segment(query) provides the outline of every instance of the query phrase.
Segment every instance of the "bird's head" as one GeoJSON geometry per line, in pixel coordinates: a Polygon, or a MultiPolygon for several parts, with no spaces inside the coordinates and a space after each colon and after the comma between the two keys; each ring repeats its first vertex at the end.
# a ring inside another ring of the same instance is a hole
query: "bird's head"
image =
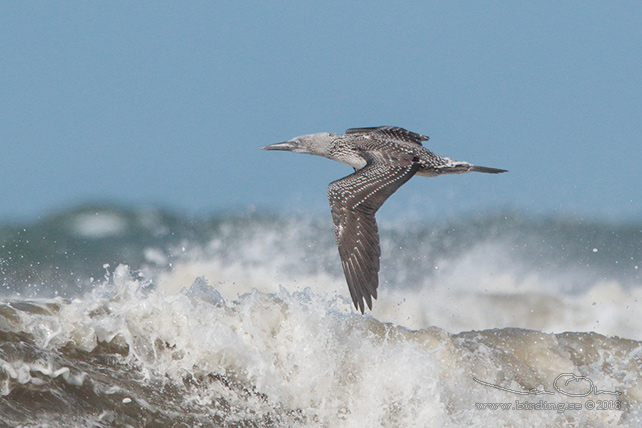
{"type": "Polygon", "coordinates": [[[285,142],[269,145],[262,147],[262,150],[278,150],[322,156],[326,156],[329,152],[331,147],[331,143],[335,140],[336,134],[324,132],[320,133],[299,136],[285,142]]]}

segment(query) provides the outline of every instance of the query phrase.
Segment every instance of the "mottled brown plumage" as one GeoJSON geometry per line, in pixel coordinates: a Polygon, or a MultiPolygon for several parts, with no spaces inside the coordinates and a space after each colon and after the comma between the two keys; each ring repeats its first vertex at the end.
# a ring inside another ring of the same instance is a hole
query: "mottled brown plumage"
{"type": "Polygon", "coordinates": [[[342,179],[332,182],[327,189],[335,231],[335,236],[345,276],[354,306],[363,313],[366,305],[372,310],[372,298],[377,298],[378,274],[380,267],[380,247],[375,213],[394,192],[416,174],[429,177],[444,174],[473,172],[496,173],[507,172],[501,169],[482,167],[436,155],[422,146],[422,141],[427,141],[428,137],[397,127],[385,126],[369,128],[352,128],[347,130],[345,135],[325,133],[300,136],[286,142],[265,146],[263,150],[284,150],[321,156],[353,166],[355,172],[342,179]]]}

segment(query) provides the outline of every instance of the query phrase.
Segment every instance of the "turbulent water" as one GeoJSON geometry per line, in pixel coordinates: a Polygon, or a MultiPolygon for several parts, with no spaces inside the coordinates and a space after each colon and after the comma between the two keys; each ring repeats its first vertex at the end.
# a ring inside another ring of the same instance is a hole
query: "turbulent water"
{"type": "Polygon", "coordinates": [[[260,214],[218,216],[210,219],[188,219],[158,210],[97,206],[72,209],[32,224],[0,226],[0,422],[8,426],[227,426],[232,427],[273,426],[356,427],[373,426],[638,426],[642,425],[642,223],[614,224],[569,218],[530,219],[512,212],[444,221],[380,225],[382,244],[381,287],[373,311],[364,316],[354,311],[340,267],[329,215],[311,219],[260,214]]]}

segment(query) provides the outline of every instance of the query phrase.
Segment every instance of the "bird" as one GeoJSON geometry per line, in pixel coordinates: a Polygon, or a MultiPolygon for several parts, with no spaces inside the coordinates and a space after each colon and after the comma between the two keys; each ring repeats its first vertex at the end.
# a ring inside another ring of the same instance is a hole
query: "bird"
{"type": "Polygon", "coordinates": [[[456,174],[475,172],[496,174],[508,171],[503,169],[484,167],[438,155],[424,147],[422,143],[430,137],[393,126],[379,126],[377,127],[351,128],[342,134],[324,132],[299,136],[285,142],[264,146],[261,150],[287,151],[320,156],[346,164],[354,168],[354,173],[328,184],[328,196],[337,245],[345,277],[354,306],[363,314],[366,306],[372,311],[372,300],[377,298],[381,253],[375,213],[392,194],[414,176],[433,177],[446,174],[456,174]]]}

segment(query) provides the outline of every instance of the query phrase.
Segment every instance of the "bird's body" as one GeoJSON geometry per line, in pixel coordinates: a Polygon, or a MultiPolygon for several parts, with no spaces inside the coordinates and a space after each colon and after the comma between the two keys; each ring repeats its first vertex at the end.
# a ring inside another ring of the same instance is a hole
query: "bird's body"
{"type": "Polygon", "coordinates": [[[428,137],[397,127],[349,128],[345,134],[320,133],[301,136],[286,142],[265,146],[263,150],[284,150],[322,156],[354,167],[355,172],[342,179],[332,182],[327,189],[335,231],[335,235],[344,271],[354,306],[364,313],[364,302],[372,309],[372,297],[377,297],[380,248],[375,213],[390,195],[415,175],[430,177],[446,174],[473,172],[500,173],[506,170],[478,166],[437,155],[422,146],[422,141],[427,141],[428,137]]]}

